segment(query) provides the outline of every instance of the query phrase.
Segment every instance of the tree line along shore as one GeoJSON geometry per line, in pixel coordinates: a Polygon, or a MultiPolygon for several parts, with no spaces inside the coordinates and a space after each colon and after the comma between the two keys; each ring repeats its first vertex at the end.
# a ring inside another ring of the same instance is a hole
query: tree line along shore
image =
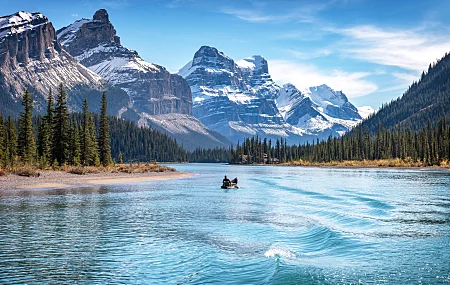
{"type": "Polygon", "coordinates": [[[25,176],[39,176],[39,170],[64,170],[71,173],[79,174],[96,173],[101,171],[133,173],[175,171],[171,167],[161,166],[156,163],[156,158],[160,157],[170,160],[176,157],[182,157],[179,153],[183,153],[176,143],[165,135],[155,132],[143,130],[122,120],[114,119],[107,116],[107,104],[106,93],[102,94],[100,114],[94,114],[88,111],[88,102],[86,98],[83,103],[82,113],[75,113],[69,114],[67,103],[67,94],[61,83],[56,96],[50,91],[48,96],[47,113],[42,116],[33,116],[33,100],[28,90],[23,94],[22,101],[23,110],[17,121],[10,116],[5,119],[0,113],[0,175],[13,173],[25,176]],[[152,151],[152,156],[137,156],[135,152],[141,152],[140,147],[130,147],[125,154],[130,163],[123,164],[123,154],[119,149],[126,149],[126,144],[131,145],[131,141],[139,138],[143,139],[139,144],[142,148],[153,149],[165,145],[161,149],[152,151]],[[117,155],[115,160],[112,156],[110,127],[114,128],[114,134],[123,134],[122,144],[117,141],[117,137],[112,138],[117,155]],[[132,163],[134,155],[138,157],[137,163],[132,163]],[[145,161],[153,163],[140,163],[140,157],[145,161]],[[170,154],[166,151],[169,147],[173,150],[170,154]]]}
{"type": "Polygon", "coordinates": [[[256,137],[248,138],[231,151],[230,163],[235,164],[276,164],[312,166],[333,166],[362,167],[367,166],[376,167],[425,167],[432,166],[450,168],[450,125],[446,123],[446,118],[442,117],[434,128],[429,121],[427,127],[417,132],[410,129],[402,129],[400,123],[396,129],[386,130],[379,124],[376,134],[372,134],[367,130],[363,131],[361,126],[357,126],[349,133],[339,138],[330,136],[325,140],[299,145],[287,145],[286,140],[281,139],[274,142],[256,137]]]}

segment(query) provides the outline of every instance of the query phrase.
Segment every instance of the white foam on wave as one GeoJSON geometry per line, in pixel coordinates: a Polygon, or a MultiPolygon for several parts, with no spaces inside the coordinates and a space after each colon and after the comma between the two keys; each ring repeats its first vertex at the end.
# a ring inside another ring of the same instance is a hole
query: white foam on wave
{"type": "Polygon", "coordinates": [[[264,256],[269,258],[276,257],[282,257],[290,259],[292,259],[296,258],[296,255],[289,250],[275,247],[272,247],[264,253],[264,256]]]}

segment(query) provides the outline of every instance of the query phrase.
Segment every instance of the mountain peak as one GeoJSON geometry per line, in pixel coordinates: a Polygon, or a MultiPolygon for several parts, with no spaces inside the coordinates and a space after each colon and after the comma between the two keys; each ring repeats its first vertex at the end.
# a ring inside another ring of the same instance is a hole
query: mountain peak
{"type": "Polygon", "coordinates": [[[100,9],[93,14],[93,19],[82,19],[78,20],[72,24],[57,31],[57,36],[63,46],[71,53],[76,50],[88,49],[99,45],[110,44],[120,44],[120,37],[117,36],[115,28],[109,20],[108,12],[104,9],[100,9]]]}
{"type": "Polygon", "coordinates": [[[332,90],[334,91],[332,88],[325,84],[322,84],[317,86],[311,87],[314,88],[317,90],[321,89],[322,90],[332,90]]]}
{"type": "Polygon", "coordinates": [[[287,83],[282,86],[282,88],[287,90],[288,89],[298,89],[291,83],[287,83]]]}
{"type": "Polygon", "coordinates": [[[109,23],[109,17],[108,13],[105,9],[101,9],[97,11],[96,11],[93,17],[93,20],[99,21],[105,23],[109,23]]]}
{"type": "Polygon", "coordinates": [[[33,13],[21,11],[11,15],[0,17],[0,37],[7,36],[12,34],[16,34],[20,33],[24,31],[33,29],[38,26],[48,23],[48,19],[40,13],[33,13]]]}
{"type": "Polygon", "coordinates": [[[195,54],[192,62],[192,66],[199,66],[216,69],[222,69],[227,70],[232,72],[236,69],[236,65],[234,61],[216,48],[209,46],[202,46],[195,54]]]}
{"type": "Polygon", "coordinates": [[[215,57],[217,58],[222,57],[228,59],[229,59],[224,53],[220,51],[216,48],[211,46],[201,46],[199,50],[195,53],[194,58],[209,57],[213,58],[215,57]]]}
{"type": "Polygon", "coordinates": [[[239,67],[244,70],[249,71],[256,72],[262,74],[267,74],[269,73],[268,68],[268,64],[267,60],[263,57],[259,55],[254,55],[254,56],[243,59],[236,62],[239,67]]]}

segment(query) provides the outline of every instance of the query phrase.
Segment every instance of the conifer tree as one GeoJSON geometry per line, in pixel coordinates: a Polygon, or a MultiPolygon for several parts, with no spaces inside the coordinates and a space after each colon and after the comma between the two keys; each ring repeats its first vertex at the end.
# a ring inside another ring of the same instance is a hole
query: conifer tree
{"type": "Polygon", "coordinates": [[[3,117],[0,113],[0,167],[4,167],[5,165],[5,134],[3,117]]]}
{"type": "Polygon", "coordinates": [[[33,163],[35,159],[36,155],[36,147],[34,131],[33,132],[32,118],[33,100],[28,90],[26,90],[23,96],[22,100],[22,104],[24,108],[23,112],[20,117],[19,124],[18,153],[24,163],[33,163]]]}
{"type": "Polygon", "coordinates": [[[52,90],[50,89],[47,101],[47,113],[44,117],[42,122],[40,126],[39,143],[39,157],[40,155],[42,165],[45,167],[52,162],[52,152],[53,130],[53,126],[54,104],[52,90]]]}
{"type": "Polygon", "coordinates": [[[86,98],[83,103],[82,122],[80,133],[80,142],[81,140],[80,147],[81,152],[80,159],[81,163],[86,166],[95,165],[97,166],[100,165],[100,160],[97,145],[94,120],[92,116],[88,111],[88,103],[86,98]]]}
{"type": "Polygon", "coordinates": [[[123,156],[122,152],[119,152],[118,158],[118,162],[119,164],[123,164],[123,156]]]}
{"type": "Polygon", "coordinates": [[[101,110],[99,128],[98,144],[99,154],[100,163],[104,166],[110,165],[112,163],[111,150],[110,141],[109,128],[109,124],[107,116],[107,105],[106,94],[104,91],[102,95],[101,110]]]}
{"type": "Polygon", "coordinates": [[[59,91],[56,97],[56,104],[54,112],[53,125],[53,140],[52,145],[53,159],[57,161],[60,166],[67,162],[69,151],[69,116],[67,104],[67,95],[62,84],[59,87],[59,91]]]}
{"type": "Polygon", "coordinates": [[[89,140],[90,136],[88,134],[88,124],[89,120],[88,105],[87,99],[84,99],[83,103],[82,114],[80,132],[80,151],[81,149],[80,157],[80,161],[82,165],[88,165],[89,163],[89,150],[88,152],[89,140]]]}
{"type": "Polygon", "coordinates": [[[92,116],[89,116],[88,123],[88,132],[87,134],[89,138],[88,139],[88,165],[95,166],[99,166],[100,164],[100,160],[98,151],[98,147],[96,137],[95,127],[94,120],[92,116]]]}
{"type": "Polygon", "coordinates": [[[15,159],[17,155],[17,131],[16,126],[11,117],[12,116],[8,116],[8,118],[6,122],[5,133],[5,166],[14,166],[15,159]]]}
{"type": "Polygon", "coordinates": [[[79,165],[80,163],[80,145],[79,132],[79,128],[76,120],[74,120],[71,126],[70,141],[70,164],[73,165],[79,165]]]}

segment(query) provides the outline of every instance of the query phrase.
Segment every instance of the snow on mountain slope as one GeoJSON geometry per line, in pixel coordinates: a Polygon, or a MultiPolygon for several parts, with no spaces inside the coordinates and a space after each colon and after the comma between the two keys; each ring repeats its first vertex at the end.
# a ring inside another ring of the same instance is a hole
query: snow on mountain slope
{"type": "Polygon", "coordinates": [[[222,52],[213,47],[203,46],[195,54],[192,60],[177,72],[189,82],[193,96],[193,113],[200,121],[213,130],[220,133],[235,142],[251,135],[273,138],[301,136],[304,132],[294,128],[287,124],[278,110],[275,101],[280,88],[271,78],[269,74],[267,61],[262,56],[255,56],[242,60],[237,63],[222,52]]]}
{"type": "Polygon", "coordinates": [[[311,87],[305,90],[301,91],[291,84],[286,84],[281,89],[277,101],[277,105],[286,122],[309,133],[320,135],[321,133],[341,135],[353,127],[361,121],[361,118],[355,107],[350,103],[345,95],[341,92],[337,92],[325,85],[315,87],[311,87]]]}
{"type": "Polygon", "coordinates": [[[192,97],[191,90],[187,82],[181,76],[169,73],[164,67],[144,61],[137,52],[127,48],[122,45],[114,27],[110,21],[106,10],[102,9],[96,12],[92,19],[81,19],[69,26],[58,30],[58,37],[65,49],[81,63],[92,71],[103,77],[107,82],[119,88],[127,93],[129,97],[129,104],[124,104],[117,115],[136,120],[141,126],[154,125],[174,136],[181,130],[187,131],[177,140],[187,147],[196,146],[201,146],[203,142],[209,141],[211,146],[228,146],[229,141],[208,129],[192,116],[192,97]],[[159,120],[154,118],[166,114],[170,119],[159,120]],[[189,136],[201,138],[195,143],[189,136]],[[216,135],[215,139],[210,138],[216,135]]]}
{"type": "Polygon", "coordinates": [[[4,114],[11,113],[14,117],[18,114],[15,110],[21,106],[18,100],[25,90],[29,89],[35,100],[35,109],[39,112],[44,110],[46,98],[50,89],[56,90],[61,82],[69,90],[79,89],[88,90],[102,90],[102,78],[79,63],[69,54],[62,49],[56,38],[56,34],[52,24],[45,16],[39,13],[18,12],[12,15],[0,17],[0,93],[6,103],[2,107],[4,114]]]}
{"type": "Polygon", "coordinates": [[[345,95],[340,91],[335,91],[326,85],[320,85],[322,86],[311,87],[307,90],[308,94],[311,98],[319,107],[319,111],[323,112],[323,113],[332,117],[349,120],[362,120],[358,112],[357,108],[350,103],[345,95]]]}
{"type": "Polygon", "coordinates": [[[269,74],[268,63],[263,57],[258,55],[243,59],[236,62],[213,47],[203,46],[194,54],[194,59],[177,72],[186,79],[191,87],[193,98],[193,114],[206,125],[212,129],[229,137],[235,142],[249,136],[256,135],[263,137],[273,138],[286,137],[290,143],[303,142],[313,137],[325,138],[329,135],[340,135],[351,128],[361,120],[357,110],[342,92],[337,92],[325,85],[314,87],[301,91],[291,84],[281,87],[274,82],[269,74]]]}
{"type": "Polygon", "coordinates": [[[192,114],[192,104],[190,88],[184,79],[177,75],[170,74],[164,67],[144,61],[137,52],[129,49],[121,45],[120,38],[116,34],[116,30],[109,20],[109,16],[106,10],[101,9],[96,12],[92,19],[82,19],[58,31],[58,38],[66,49],[82,64],[101,76],[109,83],[121,88],[129,95],[131,104],[130,111],[149,114],[164,114],[173,113],[192,114]]]}
{"type": "Polygon", "coordinates": [[[365,119],[371,115],[371,114],[375,113],[375,110],[370,106],[360,106],[362,107],[357,107],[358,111],[358,112],[363,119],[365,119]]]}
{"type": "Polygon", "coordinates": [[[173,114],[168,114],[152,115],[144,114],[138,122],[138,126],[151,127],[158,130],[169,133],[173,137],[180,143],[183,143],[184,147],[189,150],[193,150],[198,147],[206,148],[223,147],[227,147],[231,144],[226,138],[212,131],[191,115],[171,113],[173,114]]]}

